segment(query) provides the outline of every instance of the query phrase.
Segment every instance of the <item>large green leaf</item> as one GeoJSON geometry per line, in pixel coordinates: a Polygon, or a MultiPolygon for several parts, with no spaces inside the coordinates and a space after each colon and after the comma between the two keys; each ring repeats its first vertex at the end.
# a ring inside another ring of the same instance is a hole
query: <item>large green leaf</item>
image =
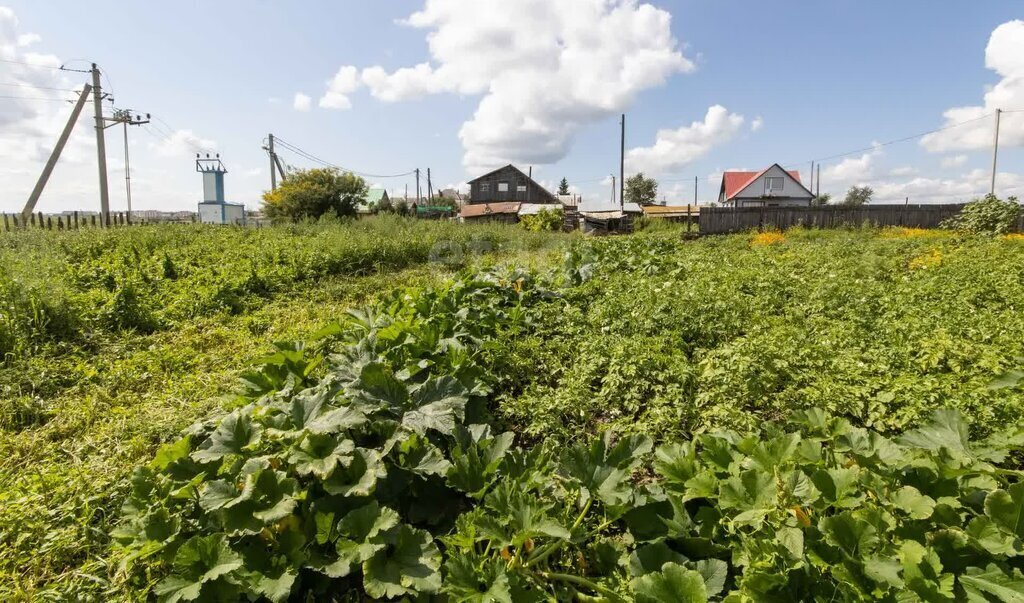
{"type": "Polygon", "coordinates": [[[406,385],[396,378],[392,370],[382,363],[372,362],[362,367],[357,380],[348,387],[348,392],[354,400],[373,406],[397,410],[405,408],[409,400],[409,393],[406,385]]]}
{"type": "Polygon", "coordinates": [[[634,436],[624,437],[612,444],[613,433],[606,432],[601,439],[594,439],[589,444],[583,443],[573,445],[566,449],[561,458],[559,472],[563,475],[579,482],[588,493],[607,505],[615,506],[627,504],[632,496],[632,489],[628,483],[631,470],[642,462],[642,455],[650,451],[652,446],[650,439],[642,436],[634,436]]]}
{"type": "Polygon", "coordinates": [[[224,417],[209,439],[202,443],[198,449],[191,454],[192,458],[200,462],[207,462],[219,460],[228,454],[242,454],[245,449],[259,443],[262,431],[261,427],[253,422],[249,414],[239,410],[224,417]]]}
{"type": "Polygon", "coordinates": [[[386,547],[389,539],[388,533],[399,524],[400,518],[396,512],[386,507],[380,507],[376,500],[371,503],[351,511],[340,520],[330,533],[336,535],[335,547],[336,557],[333,561],[329,560],[317,566],[318,571],[335,578],[345,577],[361,564],[386,547]]]}
{"type": "Polygon", "coordinates": [[[850,512],[844,512],[833,516],[823,518],[819,523],[819,528],[824,536],[827,543],[838,548],[851,558],[855,558],[868,555],[879,540],[875,528],[867,522],[857,518],[850,512]]]}
{"type": "Polygon", "coordinates": [[[689,570],[677,563],[666,563],[659,572],[650,573],[632,581],[632,586],[637,603],[704,603],[708,601],[708,596],[703,577],[697,571],[689,570]]]}
{"type": "Polygon", "coordinates": [[[443,589],[453,600],[462,603],[513,603],[508,574],[506,572],[504,562],[486,559],[480,560],[470,554],[450,556],[445,564],[446,574],[443,589]]]}
{"type": "Polygon", "coordinates": [[[894,506],[898,509],[906,513],[913,519],[925,519],[930,517],[935,507],[936,503],[931,497],[921,494],[920,491],[912,486],[903,486],[892,495],[891,500],[894,506]]]}
{"type": "Polygon", "coordinates": [[[462,422],[468,397],[465,388],[457,381],[449,376],[438,379],[430,379],[415,390],[412,397],[411,408],[402,418],[402,426],[421,434],[431,430],[447,435],[452,435],[457,425],[462,422]]]}
{"type": "Polygon", "coordinates": [[[174,558],[171,575],[156,587],[155,592],[162,600],[171,603],[196,600],[200,596],[203,584],[213,581],[242,567],[243,563],[242,557],[229,548],[224,534],[212,534],[208,536],[195,536],[184,543],[178,550],[174,558]]]}
{"type": "Polygon", "coordinates": [[[444,476],[453,465],[444,456],[440,449],[423,436],[413,433],[392,450],[390,458],[396,460],[396,465],[418,475],[425,476],[431,475],[444,476]]]}
{"type": "Polygon", "coordinates": [[[347,466],[335,469],[331,476],[322,482],[323,489],[330,494],[354,497],[367,496],[373,493],[379,480],[383,479],[386,475],[386,469],[380,458],[380,454],[376,450],[357,448],[354,452],[352,460],[347,466]]]}
{"type": "Polygon", "coordinates": [[[489,426],[475,425],[468,428],[460,426],[455,431],[458,444],[451,451],[452,466],[448,471],[446,477],[450,486],[475,498],[481,498],[500,466],[513,441],[513,433],[504,433],[491,438],[489,426]]]}
{"type": "Polygon", "coordinates": [[[906,432],[899,440],[900,444],[937,451],[943,448],[958,456],[971,456],[971,451],[967,424],[959,410],[949,408],[935,410],[931,416],[929,422],[918,429],[906,432]]]}
{"type": "Polygon", "coordinates": [[[986,497],[984,506],[986,515],[1000,528],[1020,540],[1024,540],[1024,482],[1019,482],[1010,486],[1005,490],[995,490],[986,497]]]}
{"type": "Polygon", "coordinates": [[[733,522],[739,524],[748,524],[756,527],[760,525],[764,517],[777,504],[777,491],[774,480],[770,474],[757,469],[753,469],[742,472],[739,476],[732,476],[720,483],[718,499],[722,509],[739,512],[731,517],[733,522]]]}
{"type": "Polygon", "coordinates": [[[991,600],[986,594],[1006,603],[1024,603],[1024,578],[1019,569],[1013,568],[1009,573],[1002,570],[994,564],[990,564],[984,569],[973,567],[968,568],[965,574],[960,577],[960,582],[963,586],[968,596],[968,600],[983,603],[991,600]]]}
{"type": "Polygon", "coordinates": [[[377,552],[369,559],[363,563],[364,587],[369,596],[377,598],[392,598],[410,595],[437,593],[443,584],[440,571],[441,555],[429,533],[404,524],[395,528],[386,548],[377,552]]]}
{"type": "Polygon", "coordinates": [[[287,460],[297,474],[304,476],[313,475],[322,480],[330,476],[339,465],[346,466],[352,461],[355,445],[353,441],[330,434],[322,434],[312,433],[306,435],[288,455],[287,460]]]}

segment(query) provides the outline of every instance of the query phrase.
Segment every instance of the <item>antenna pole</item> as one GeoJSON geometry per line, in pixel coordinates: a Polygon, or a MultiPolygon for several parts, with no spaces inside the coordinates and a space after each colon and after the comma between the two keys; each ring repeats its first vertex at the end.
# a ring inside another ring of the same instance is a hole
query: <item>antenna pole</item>
{"type": "Polygon", "coordinates": [[[105,135],[105,129],[102,104],[103,96],[100,81],[100,70],[94,62],[91,67],[94,108],[98,165],[101,208],[101,215],[104,226],[110,226],[110,219],[109,196],[106,164],[105,135]]]}

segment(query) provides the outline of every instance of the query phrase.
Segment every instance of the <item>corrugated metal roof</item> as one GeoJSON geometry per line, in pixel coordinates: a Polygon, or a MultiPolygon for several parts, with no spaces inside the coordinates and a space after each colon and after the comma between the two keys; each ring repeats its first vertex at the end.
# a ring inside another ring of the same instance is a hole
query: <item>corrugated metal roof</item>
{"type": "Polygon", "coordinates": [[[546,204],[522,203],[518,211],[519,215],[534,215],[543,210],[563,210],[563,205],[559,203],[557,204],[546,204]]]}
{"type": "Polygon", "coordinates": [[[580,213],[587,214],[598,212],[603,212],[624,211],[627,213],[642,213],[642,209],[640,205],[636,203],[625,203],[621,209],[618,204],[612,204],[608,202],[602,203],[591,203],[587,202],[579,206],[580,213]]]}
{"type": "Polygon", "coordinates": [[[386,193],[385,189],[370,188],[367,193],[365,199],[367,203],[375,203],[381,200],[386,193]]]}
{"type": "Polygon", "coordinates": [[[460,216],[464,218],[472,218],[495,214],[517,214],[519,210],[521,203],[517,202],[499,202],[495,203],[470,204],[462,206],[460,216]]]}

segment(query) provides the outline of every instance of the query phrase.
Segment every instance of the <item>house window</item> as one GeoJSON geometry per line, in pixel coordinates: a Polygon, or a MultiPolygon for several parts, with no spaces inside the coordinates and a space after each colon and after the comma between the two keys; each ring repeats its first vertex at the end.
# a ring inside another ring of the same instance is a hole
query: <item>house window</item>
{"type": "Polygon", "coordinates": [[[507,193],[509,190],[509,183],[507,182],[499,182],[498,185],[498,189],[497,189],[499,193],[507,193]]]}
{"type": "Polygon", "coordinates": [[[489,193],[490,191],[490,183],[488,182],[482,182],[484,183],[480,183],[480,192],[483,193],[489,193]]]}
{"type": "Polygon", "coordinates": [[[525,193],[527,188],[525,184],[519,184],[521,185],[517,185],[517,192],[520,193],[525,193]]]}
{"type": "Polygon", "coordinates": [[[765,180],[765,194],[771,194],[776,192],[780,192],[783,190],[784,182],[784,177],[767,177],[765,180]]]}

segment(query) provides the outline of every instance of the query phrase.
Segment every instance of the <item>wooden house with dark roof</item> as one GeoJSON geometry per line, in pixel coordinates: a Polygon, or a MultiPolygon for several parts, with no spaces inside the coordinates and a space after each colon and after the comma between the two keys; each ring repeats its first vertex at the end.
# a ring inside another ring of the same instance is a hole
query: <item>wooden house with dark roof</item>
{"type": "Polygon", "coordinates": [[[469,204],[514,202],[527,203],[559,203],[557,197],[513,165],[509,164],[470,181],[469,204]]]}

